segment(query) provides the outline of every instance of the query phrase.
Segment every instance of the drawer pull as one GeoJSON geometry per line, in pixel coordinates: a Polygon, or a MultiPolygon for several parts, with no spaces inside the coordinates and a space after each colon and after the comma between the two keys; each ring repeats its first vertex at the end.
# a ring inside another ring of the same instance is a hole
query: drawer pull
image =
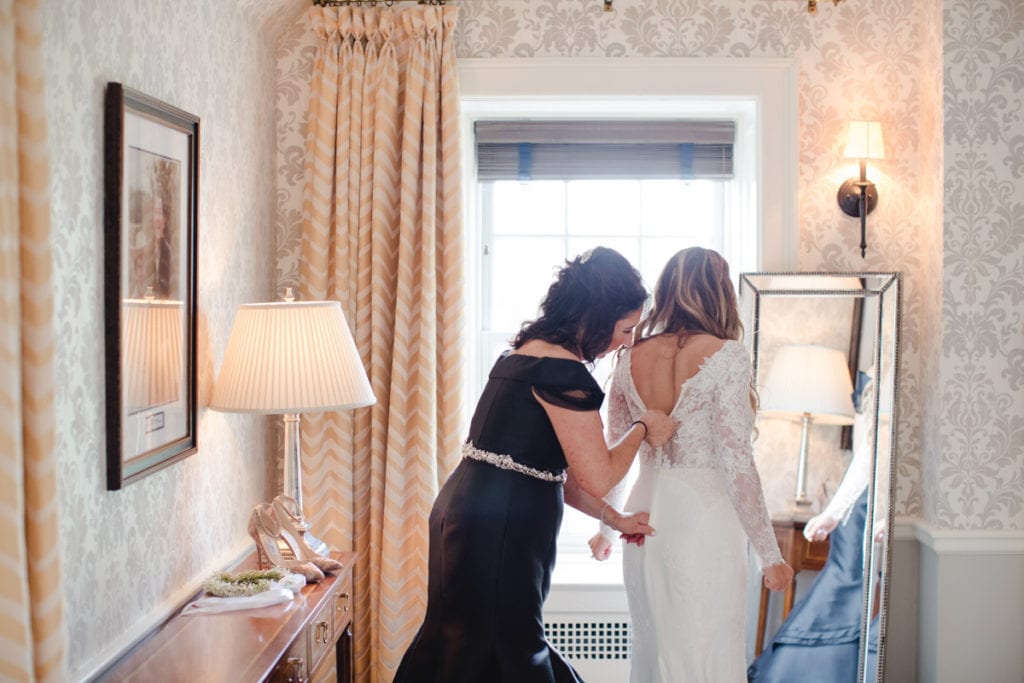
{"type": "Polygon", "coordinates": [[[317,644],[326,644],[330,642],[330,624],[326,621],[321,621],[316,623],[316,628],[314,634],[314,639],[317,644]]]}
{"type": "Polygon", "coordinates": [[[300,657],[292,657],[287,659],[285,666],[285,677],[286,683],[303,683],[307,680],[304,674],[304,660],[300,657]]]}
{"type": "Polygon", "coordinates": [[[350,597],[348,592],[339,592],[337,595],[338,602],[336,604],[338,610],[345,612],[349,612],[349,597],[350,597]]]}

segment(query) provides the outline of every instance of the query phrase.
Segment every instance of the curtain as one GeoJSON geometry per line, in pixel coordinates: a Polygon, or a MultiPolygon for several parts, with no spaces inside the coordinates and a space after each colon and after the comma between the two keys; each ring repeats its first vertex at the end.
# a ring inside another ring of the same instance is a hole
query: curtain
{"type": "Polygon", "coordinates": [[[316,533],[333,547],[352,547],[359,556],[354,571],[356,680],[389,681],[421,621],[425,608],[429,512],[439,487],[458,460],[461,435],[463,268],[458,99],[453,37],[457,7],[415,6],[399,12],[385,7],[312,7],[310,22],[319,39],[313,69],[308,120],[300,276],[302,295],[305,300],[337,299],[342,305],[378,401],[375,406],[351,412],[307,416],[303,421],[302,440],[306,511],[316,533]]]}
{"type": "Polygon", "coordinates": [[[67,679],[60,554],[54,411],[54,303],[50,238],[49,179],[42,51],[42,22],[39,0],[0,0],[0,405],[0,538],[5,539],[0,549],[0,679],[7,681],[62,681],[67,679]]]}

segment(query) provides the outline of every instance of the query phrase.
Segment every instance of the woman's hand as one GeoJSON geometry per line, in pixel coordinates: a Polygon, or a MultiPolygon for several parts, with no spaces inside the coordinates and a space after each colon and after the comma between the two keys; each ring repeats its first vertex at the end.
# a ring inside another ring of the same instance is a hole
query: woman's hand
{"type": "Polygon", "coordinates": [[[784,590],[791,584],[794,573],[791,567],[783,561],[769,566],[763,570],[764,578],[763,580],[765,587],[772,591],[780,591],[784,590]]]}
{"type": "Polygon", "coordinates": [[[877,521],[874,527],[873,533],[874,541],[877,543],[882,543],[885,539],[887,526],[885,517],[877,521]]]}
{"type": "Polygon", "coordinates": [[[803,534],[808,541],[820,541],[825,540],[838,524],[838,520],[828,514],[823,513],[816,516],[809,520],[804,527],[803,534]]]}
{"type": "Polygon", "coordinates": [[[649,535],[655,535],[655,529],[649,525],[649,512],[621,513],[610,506],[606,504],[600,518],[603,523],[624,536],[649,535]]]}
{"type": "Polygon", "coordinates": [[[655,448],[659,447],[668,441],[674,433],[677,427],[676,421],[660,410],[648,410],[642,415],[640,419],[646,426],[646,432],[645,441],[650,445],[655,448]]]}
{"type": "Polygon", "coordinates": [[[613,542],[604,536],[602,533],[599,532],[589,539],[588,543],[592,552],[592,556],[599,561],[603,561],[609,558],[611,553],[613,542]]]}
{"type": "Polygon", "coordinates": [[[610,509],[606,516],[606,523],[617,531],[626,536],[645,535],[655,535],[655,529],[649,525],[649,512],[643,512],[622,514],[610,509]]]}

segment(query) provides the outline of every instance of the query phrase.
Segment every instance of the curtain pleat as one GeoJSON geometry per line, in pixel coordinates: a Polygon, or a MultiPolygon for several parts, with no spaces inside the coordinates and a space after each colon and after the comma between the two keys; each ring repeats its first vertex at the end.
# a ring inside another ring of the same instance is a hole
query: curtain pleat
{"type": "Polygon", "coordinates": [[[349,7],[311,8],[311,23],[320,40],[311,83],[300,273],[303,298],[340,300],[378,401],[373,407],[352,412],[304,417],[302,433],[305,510],[316,530],[331,546],[354,548],[359,558],[354,572],[356,680],[389,681],[425,610],[428,515],[439,486],[457,462],[461,432],[463,265],[457,81],[453,39],[457,7],[411,7],[399,13],[389,8],[349,7]]]}
{"type": "Polygon", "coordinates": [[[48,150],[42,52],[42,26],[39,0],[0,0],[0,407],[0,538],[5,539],[0,549],[0,679],[12,681],[66,681],[66,630],[64,625],[54,418],[54,308],[50,224],[48,150]]]}

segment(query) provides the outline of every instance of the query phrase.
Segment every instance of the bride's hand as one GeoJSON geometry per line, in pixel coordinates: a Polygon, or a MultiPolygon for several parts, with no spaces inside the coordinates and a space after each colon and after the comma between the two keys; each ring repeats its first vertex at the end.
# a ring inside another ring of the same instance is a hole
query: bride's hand
{"type": "Polygon", "coordinates": [[[763,570],[764,578],[764,585],[771,591],[782,591],[791,584],[794,573],[791,567],[783,561],[769,566],[763,570]]]}
{"type": "Polygon", "coordinates": [[[676,421],[660,410],[648,410],[642,415],[640,419],[647,428],[645,440],[648,444],[655,448],[659,447],[668,441],[674,433],[677,427],[676,421]]]}
{"type": "Polygon", "coordinates": [[[589,539],[588,543],[592,552],[592,555],[596,560],[601,561],[608,559],[611,553],[613,542],[604,536],[602,533],[599,532],[589,539]]]}

